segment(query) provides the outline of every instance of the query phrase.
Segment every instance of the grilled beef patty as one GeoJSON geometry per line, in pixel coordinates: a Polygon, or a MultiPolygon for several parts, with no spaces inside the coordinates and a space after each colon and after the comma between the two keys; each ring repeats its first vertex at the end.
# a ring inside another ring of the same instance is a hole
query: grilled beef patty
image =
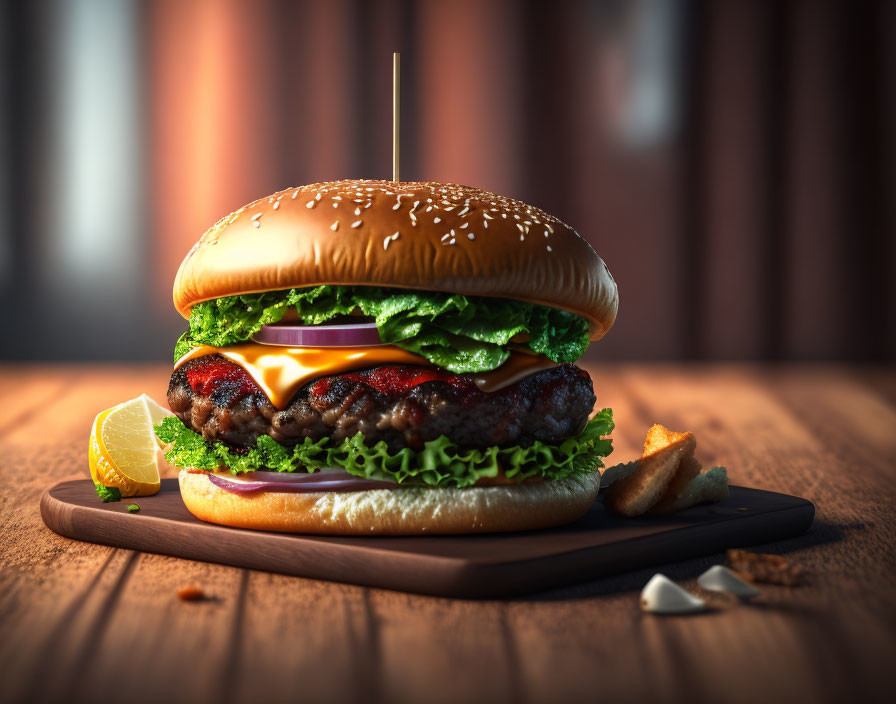
{"type": "Polygon", "coordinates": [[[308,437],[315,441],[326,436],[338,441],[361,432],[369,443],[385,440],[393,452],[406,446],[420,450],[425,442],[445,435],[462,449],[494,446],[530,445],[536,440],[555,445],[583,430],[596,399],[589,373],[569,363],[538,372],[512,385],[488,394],[480,390],[468,375],[455,375],[445,370],[413,366],[387,365],[319,378],[301,387],[285,410],[277,410],[242,367],[219,355],[211,355],[191,360],[173,372],[168,389],[168,404],[179,419],[209,441],[221,441],[237,449],[252,446],[260,435],[269,435],[283,445],[292,446],[308,437]]]}

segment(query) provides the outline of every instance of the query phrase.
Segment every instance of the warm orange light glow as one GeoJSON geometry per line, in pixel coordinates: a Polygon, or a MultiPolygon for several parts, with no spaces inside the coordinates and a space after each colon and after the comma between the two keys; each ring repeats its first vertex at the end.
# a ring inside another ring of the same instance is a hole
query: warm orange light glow
{"type": "Polygon", "coordinates": [[[519,120],[509,118],[518,104],[517,95],[520,85],[516,79],[522,48],[515,40],[516,34],[507,28],[509,4],[463,1],[425,3],[420,6],[421,34],[428,39],[420,45],[420,73],[428,77],[420,86],[422,141],[422,172],[427,179],[470,184],[500,193],[518,194],[519,169],[517,145],[519,120]],[[458,43],[458,37],[463,37],[462,47],[458,43]]]}
{"type": "Polygon", "coordinates": [[[154,193],[153,252],[156,262],[153,295],[158,304],[169,308],[171,283],[180,261],[200,235],[218,219],[262,193],[257,191],[270,169],[269,142],[273,139],[266,127],[272,123],[269,73],[265,53],[268,3],[233,0],[198,0],[188,3],[164,0],[150,5],[151,25],[150,41],[151,103],[153,127],[151,155],[154,193]]]}

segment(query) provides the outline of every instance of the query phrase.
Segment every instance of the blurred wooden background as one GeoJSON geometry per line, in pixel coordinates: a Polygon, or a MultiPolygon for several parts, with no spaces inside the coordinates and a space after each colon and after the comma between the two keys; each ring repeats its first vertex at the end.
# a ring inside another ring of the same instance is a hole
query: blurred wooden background
{"type": "Polygon", "coordinates": [[[183,324],[170,303],[170,285],[182,255],[212,222],[248,201],[288,185],[346,177],[387,177],[391,170],[391,51],[403,52],[403,177],[461,182],[522,198],[562,217],[593,243],[620,283],[621,305],[617,328],[588,354],[603,359],[885,360],[896,356],[896,202],[893,176],[896,68],[896,3],[865,0],[667,0],[530,2],[458,0],[256,0],[11,0],[0,5],[0,290],[1,358],[168,359],[183,324]]]}

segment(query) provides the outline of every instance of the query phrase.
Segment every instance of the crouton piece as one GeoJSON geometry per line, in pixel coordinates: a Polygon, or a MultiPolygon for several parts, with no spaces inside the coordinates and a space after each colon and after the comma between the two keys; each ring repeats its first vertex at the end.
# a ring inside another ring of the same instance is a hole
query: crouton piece
{"type": "MultiPolygon", "coordinates": [[[[637,463],[637,468],[628,475],[613,482],[606,494],[606,506],[613,512],[625,516],[632,517],[644,514],[659,501],[671,483],[683,461],[693,456],[696,446],[695,437],[690,433],[676,434],[671,444],[644,455],[637,463]]],[[[647,442],[645,448],[649,445],[654,446],[647,442]]],[[[665,436],[669,437],[668,430],[665,436]]]]}

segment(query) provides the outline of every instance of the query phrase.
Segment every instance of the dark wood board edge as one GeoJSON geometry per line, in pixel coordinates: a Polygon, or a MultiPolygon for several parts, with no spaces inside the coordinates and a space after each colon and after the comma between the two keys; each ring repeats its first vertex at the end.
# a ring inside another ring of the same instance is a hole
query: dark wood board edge
{"type": "Polygon", "coordinates": [[[810,501],[758,515],[713,523],[711,533],[707,534],[707,526],[686,526],[673,531],[632,538],[602,545],[543,557],[539,559],[541,569],[535,573],[530,572],[526,561],[478,565],[460,582],[466,593],[457,595],[469,598],[487,598],[499,596],[521,596],[648,567],[660,568],[665,565],[734,548],[742,548],[799,536],[809,528],[814,520],[815,508],[810,501]],[[682,534],[692,534],[695,538],[687,550],[680,547],[682,534]],[[671,560],[666,557],[674,545],[676,557],[671,560]],[[492,589],[492,584],[500,586],[499,593],[492,589]],[[775,521],[768,521],[773,513],[775,521]]]}
{"type": "Polygon", "coordinates": [[[425,556],[426,568],[421,570],[421,556],[371,547],[308,541],[302,544],[302,564],[295,564],[294,536],[248,531],[205,523],[191,524],[190,531],[203,537],[203,543],[197,552],[195,539],[188,542],[179,540],[179,532],[171,530],[171,520],[114,512],[104,512],[102,521],[95,521],[95,511],[59,500],[51,495],[53,486],[41,496],[40,509],[45,524],[55,532],[66,537],[122,548],[265,571],[275,571],[295,576],[401,590],[430,595],[481,599],[518,596],[627,571],[671,562],[664,558],[673,542],[677,545],[675,561],[712,553],[797,536],[809,528],[815,515],[813,503],[803,500],[797,505],[753,516],[715,522],[709,535],[705,526],[685,526],[667,534],[656,534],[537,558],[510,562],[483,563],[436,555],[425,556]],[[361,555],[369,559],[361,580],[354,558],[361,555]],[[692,546],[682,551],[680,545],[682,533],[694,535],[692,546]],[[371,551],[378,553],[376,562],[369,560],[371,551]],[[539,563],[538,571],[530,568],[534,560],[539,563]]]}
{"type": "Polygon", "coordinates": [[[195,539],[190,543],[181,542],[179,531],[171,531],[171,520],[122,512],[104,512],[102,521],[94,520],[96,512],[84,507],[64,502],[51,495],[54,486],[43,492],[40,502],[41,515],[46,526],[64,537],[121,548],[264,571],[275,571],[288,575],[354,584],[359,584],[355,556],[369,557],[371,552],[377,552],[378,562],[373,572],[366,572],[365,585],[394,589],[396,583],[408,584],[405,590],[433,594],[431,582],[449,583],[462,561],[452,557],[427,556],[427,572],[421,575],[419,555],[383,550],[373,547],[310,541],[302,542],[303,563],[293,566],[295,543],[293,535],[245,530],[198,521],[190,526],[190,532],[203,538],[201,552],[196,552],[195,539]],[[271,570],[272,561],[280,567],[271,570]]]}

